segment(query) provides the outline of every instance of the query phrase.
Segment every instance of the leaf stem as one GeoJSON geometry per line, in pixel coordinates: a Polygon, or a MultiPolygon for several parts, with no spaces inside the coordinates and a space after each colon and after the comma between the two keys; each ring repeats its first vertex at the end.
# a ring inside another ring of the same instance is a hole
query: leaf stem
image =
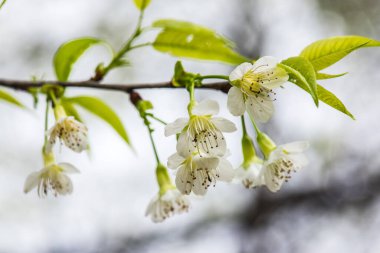
{"type": "Polygon", "coordinates": [[[154,43],[150,42],[147,42],[145,43],[139,44],[132,46],[130,46],[129,51],[131,51],[135,49],[143,47],[150,46],[154,43]]]}
{"type": "Polygon", "coordinates": [[[130,37],[125,43],[124,45],[115,56],[110,63],[106,66],[102,75],[102,79],[103,78],[107,75],[109,71],[113,69],[126,53],[131,50],[133,41],[141,34],[142,30],[141,28],[142,22],[144,16],[144,12],[143,9],[140,13],[137,24],[135,30],[130,37]]]}
{"type": "Polygon", "coordinates": [[[49,102],[50,104],[50,100],[47,96],[46,101],[45,115],[44,132],[44,148],[42,149],[45,149],[48,139],[47,137],[48,125],[49,108],[50,107],[49,102]]]}
{"type": "Polygon", "coordinates": [[[256,133],[258,136],[261,132],[256,123],[252,115],[251,116],[249,112],[248,114],[253,125],[256,133]]]}
{"type": "Polygon", "coordinates": [[[218,79],[229,80],[229,77],[225,75],[203,75],[205,76],[200,76],[196,78],[197,80],[212,79],[218,79]]]}
{"type": "MultiPolygon", "coordinates": [[[[152,133],[153,133],[154,130],[148,125],[147,126],[147,127],[151,143],[154,153],[157,164],[157,165],[160,164],[160,161],[157,150],[153,137],[152,133]]],[[[147,121],[146,117],[145,118],[147,121]]]]}
{"type": "Polygon", "coordinates": [[[161,119],[157,117],[150,113],[147,113],[146,115],[160,123],[164,125],[167,125],[167,123],[161,119]]]}
{"type": "Polygon", "coordinates": [[[245,122],[244,113],[241,117],[241,121],[242,127],[243,136],[245,136],[247,133],[245,122]]]}

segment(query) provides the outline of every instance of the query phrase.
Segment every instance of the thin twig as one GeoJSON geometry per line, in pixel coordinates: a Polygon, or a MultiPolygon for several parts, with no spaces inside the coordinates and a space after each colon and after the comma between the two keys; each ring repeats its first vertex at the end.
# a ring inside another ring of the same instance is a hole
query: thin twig
{"type": "MultiPolygon", "coordinates": [[[[170,88],[185,88],[183,87],[177,87],[173,86],[171,82],[148,83],[130,84],[113,84],[101,83],[94,81],[70,82],[48,81],[24,81],[16,80],[0,79],[0,86],[11,88],[13,89],[27,91],[31,88],[38,88],[43,86],[47,84],[56,85],[63,87],[87,88],[91,88],[109,90],[128,92],[128,93],[136,89],[147,89],[170,88]]],[[[217,90],[227,93],[231,85],[226,81],[221,82],[217,82],[205,84],[198,88],[206,89],[210,89],[217,90]]]]}

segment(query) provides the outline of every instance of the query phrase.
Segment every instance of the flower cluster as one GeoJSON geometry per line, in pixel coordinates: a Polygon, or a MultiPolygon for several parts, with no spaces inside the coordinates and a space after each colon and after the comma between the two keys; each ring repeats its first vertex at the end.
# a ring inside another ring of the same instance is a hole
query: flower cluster
{"type": "Polygon", "coordinates": [[[272,57],[265,56],[259,59],[254,64],[248,63],[244,63],[235,68],[229,76],[230,81],[233,86],[228,93],[228,107],[231,113],[236,116],[243,115],[246,110],[252,119],[255,127],[259,147],[264,156],[264,161],[256,156],[255,148],[253,142],[244,129],[243,134],[242,142],[244,161],[241,167],[236,170],[236,178],[247,188],[252,188],[265,185],[270,191],[275,192],[279,190],[284,182],[288,181],[293,173],[307,164],[307,159],[303,153],[307,148],[307,142],[295,142],[278,146],[264,133],[260,131],[254,122],[254,118],[261,122],[265,122],[269,120],[273,113],[273,105],[272,94],[275,94],[274,89],[283,85],[289,79],[286,71],[279,67],[276,60],[272,57]]]}
{"type": "Polygon", "coordinates": [[[179,135],[176,147],[177,152],[170,157],[168,161],[168,167],[177,171],[175,183],[178,189],[182,194],[189,194],[192,192],[197,195],[205,195],[210,186],[215,186],[218,181],[231,181],[234,175],[232,165],[224,158],[227,152],[226,141],[222,132],[232,132],[237,130],[233,122],[220,117],[214,117],[212,116],[219,113],[219,106],[217,102],[212,100],[205,100],[192,107],[190,118],[180,118],[166,126],[165,131],[166,136],[177,134],[179,135]]]}
{"type": "Polygon", "coordinates": [[[52,128],[46,133],[47,135],[43,151],[43,155],[45,167],[37,172],[32,172],[26,179],[24,187],[24,192],[27,193],[37,187],[37,192],[40,197],[47,196],[50,190],[54,196],[71,194],[73,190],[73,186],[70,178],[66,174],[80,172],[74,166],[68,163],[56,163],[53,151],[53,147],[58,137],[60,143],[65,145],[72,150],[78,153],[86,149],[88,145],[87,134],[87,127],[83,124],[75,119],[71,116],[67,116],[63,107],[59,104],[55,104],[54,111],[56,122],[52,128]]]}

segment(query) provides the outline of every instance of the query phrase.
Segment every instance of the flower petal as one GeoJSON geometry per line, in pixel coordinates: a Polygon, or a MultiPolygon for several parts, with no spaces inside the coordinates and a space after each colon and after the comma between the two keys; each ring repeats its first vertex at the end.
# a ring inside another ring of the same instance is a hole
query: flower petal
{"type": "Polygon", "coordinates": [[[219,180],[227,182],[230,182],[234,177],[234,175],[235,173],[232,165],[227,159],[223,158],[219,158],[219,164],[218,168],[219,172],[219,180]]]}
{"type": "Polygon", "coordinates": [[[177,189],[183,194],[190,194],[192,190],[193,178],[191,175],[191,168],[190,168],[185,165],[181,165],[178,169],[175,180],[177,189]]]}
{"type": "Polygon", "coordinates": [[[271,117],[274,111],[273,100],[272,102],[271,98],[263,95],[259,96],[249,97],[248,98],[246,102],[246,106],[247,110],[252,117],[260,122],[264,123],[268,121],[271,117]]]}
{"type": "Polygon", "coordinates": [[[237,130],[237,129],[234,123],[229,120],[225,119],[221,117],[213,117],[211,120],[211,121],[220,131],[225,132],[233,132],[237,130]]]}
{"type": "Polygon", "coordinates": [[[175,153],[169,157],[168,160],[167,164],[168,168],[173,169],[177,169],[184,161],[185,160],[184,157],[181,156],[177,153],[175,153]]]}
{"type": "Polygon", "coordinates": [[[188,122],[188,119],[186,118],[179,118],[173,122],[166,125],[165,128],[165,135],[166,137],[179,133],[184,129],[188,122]]]}
{"type": "Polygon", "coordinates": [[[265,77],[266,76],[265,80],[262,81],[261,86],[262,86],[270,90],[273,89],[277,88],[284,84],[284,83],[288,81],[289,77],[287,73],[284,69],[277,67],[264,73],[265,77]]]}
{"type": "Polygon", "coordinates": [[[245,107],[243,94],[240,89],[235,87],[231,87],[228,93],[227,105],[229,110],[231,114],[235,116],[239,116],[243,115],[245,111],[245,107]]]}
{"type": "Polygon", "coordinates": [[[195,148],[191,141],[189,139],[186,131],[183,131],[179,136],[178,140],[177,141],[176,149],[179,155],[183,157],[188,157],[192,152],[195,148]]]}
{"type": "Polygon", "coordinates": [[[277,59],[271,56],[264,56],[260,58],[254,63],[252,68],[255,73],[264,72],[276,68],[278,61],[277,59]]]}
{"type": "Polygon", "coordinates": [[[253,68],[253,65],[251,63],[247,62],[243,63],[238,66],[230,73],[229,78],[230,81],[233,82],[237,80],[241,80],[243,77],[245,73],[246,73],[253,68]]]}
{"type": "Polygon", "coordinates": [[[24,193],[28,193],[29,192],[39,184],[41,172],[40,171],[38,172],[34,172],[28,175],[28,177],[26,179],[24,186],[24,193]]]}
{"type": "Polygon", "coordinates": [[[69,163],[59,163],[58,166],[66,173],[80,173],[80,172],[76,167],[69,163]]]}
{"type": "Polygon", "coordinates": [[[304,151],[309,147],[309,143],[306,141],[297,141],[299,142],[294,142],[285,144],[280,146],[284,151],[284,152],[291,153],[300,153],[304,151]]]}
{"type": "Polygon", "coordinates": [[[203,100],[203,101],[194,106],[192,113],[196,115],[214,115],[219,113],[219,105],[216,101],[212,100],[203,100]]]}

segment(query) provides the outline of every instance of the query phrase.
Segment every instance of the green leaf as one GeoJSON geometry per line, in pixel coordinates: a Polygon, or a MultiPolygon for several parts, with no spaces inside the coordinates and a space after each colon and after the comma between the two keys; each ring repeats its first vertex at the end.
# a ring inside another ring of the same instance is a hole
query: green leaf
{"type": "Polygon", "coordinates": [[[150,4],[151,0],[134,0],[134,2],[137,8],[142,11],[143,10],[150,4]]]}
{"type": "Polygon", "coordinates": [[[166,53],[179,57],[195,58],[195,59],[219,61],[235,65],[250,60],[233,50],[234,46],[232,42],[210,29],[189,22],[167,19],[159,20],[153,23],[152,27],[162,28],[162,31],[158,35],[153,43],[153,47],[157,50],[166,53]]]}
{"type": "Polygon", "coordinates": [[[339,74],[330,74],[317,72],[316,74],[316,78],[317,80],[321,80],[335,78],[343,76],[347,74],[348,72],[343,73],[339,74]]]}
{"type": "Polygon", "coordinates": [[[0,5],[0,9],[3,7],[7,0],[2,0],[4,1],[1,1],[0,5]]]}
{"type": "Polygon", "coordinates": [[[109,124],[119,135],[127,144],[131,146],[130,140],[126,131],[121,121],[115,112],[106,104],[101,100],[95,97],[85,96],[78,96],[76,97],[66,98],[66,101],[80,106],[94,114],[109,124]]]}
{"type": "Polygon", "coordinates": [[[360,36],[337,36],[339,37],[334,37],[317,41],[313,43],[308,46],[299,55],[309,60],[317,71],[321,70],[330,66],[337,62],[346,56],[353,51],[360,48],[367,47],[376,47],[380,46],[380,42],[372,39],[360,36]]]}
{"type": "Polygon", "coordinates": [[[11,95],[8,93],[4,91],[0,90],[0,100],[3,100],[17,106],[21,108],[25,108],[25,106],[15,98],[11,95]]]}
{"type": "Polygon", "coordinates": [[[289,81],[294,83],[310,93],[317,107],[318,105],[318,96],[316,79],[316,75],[313,67],[309,61],[302,57],[292,57],[283,61],[278,65],[287,71],[289,75],[289,81]]]}
{"type": "Polygon", "coordinates": [[[61,98],[61,104],[63,107],[65,111],[68,115],[68,116],[72,116],[77,120],[81,122],[83,122],[83,121],[80,116],[78,112],[74,106],[73,103],[68,100],[64,98],[61,98]]]}
{"type": "Polygon", "coordinates": [[[319,85],[317,87],[318,91],[319,99],[323,102],[341,112],[347,115],[353,119],[355,119],[353,115],[349,112],[343,103],[331,92],[327,90],[323,87],[319,85]]]}
{"type": "Polygon", "coordinates": [[[75,39],[67,42],[61,45],[56,52],[53,61],[56,76],[59,81],[67,81],[69,77],[71,71],[74,64],[85,51],[92,46],[100,43],[104,44],[108,46],[105,42],[99,39],[95,38],[85,37],[75,39]]]}

